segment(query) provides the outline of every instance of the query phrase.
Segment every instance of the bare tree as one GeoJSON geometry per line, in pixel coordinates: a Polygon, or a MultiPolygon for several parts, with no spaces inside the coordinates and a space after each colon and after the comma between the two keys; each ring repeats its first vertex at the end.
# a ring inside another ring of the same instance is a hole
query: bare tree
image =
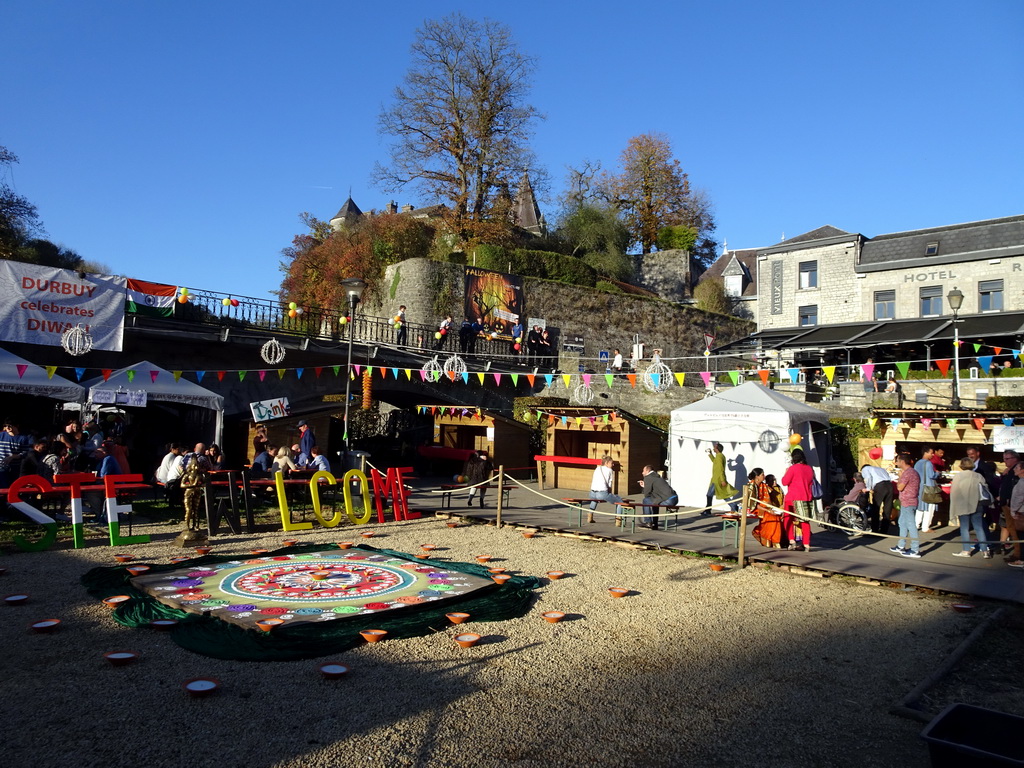
{"type": "Polygon", "coordinates": [[[424,21],[411,48],[412,62],[402,84],[395,89],[392,102],[379,116],[379,130],[395,139],[389,149],[390,163],[375,167],[375,180],[390,192],[412,184],[432,199],[450,204],[450,224],[463,241],[473,238],[476,224],[487,219],[499,191],[514,188],[534,159],[528,145],[534,121],[541,116],[527,101],[535,60],[519,51],[507,26],[493,20],[475,21],[455,12],[443,19],[424,21]]]}

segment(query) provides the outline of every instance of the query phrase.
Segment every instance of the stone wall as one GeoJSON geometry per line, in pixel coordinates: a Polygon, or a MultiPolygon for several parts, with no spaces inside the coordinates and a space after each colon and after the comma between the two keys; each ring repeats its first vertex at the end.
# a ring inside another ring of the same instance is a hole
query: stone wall
{"type": "Polygon", "coordinates": [[[633,257],[636,284],[659,295],[663,299],[675,302],[684,301],[692,296],[689,251],[674,249],[664,251],[641,254],[633,257]]]}

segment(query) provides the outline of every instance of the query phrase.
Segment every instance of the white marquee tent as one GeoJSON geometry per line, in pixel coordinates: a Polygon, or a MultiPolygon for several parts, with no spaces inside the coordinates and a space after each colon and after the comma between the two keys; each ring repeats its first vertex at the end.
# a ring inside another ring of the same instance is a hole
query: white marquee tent
{"type": "Polygon", "coordinates": [[[722,443],[727,461],[727,480],[739,490],[746,483],[747,473],[757,466],[780,479],[790,464],[788,448],[790,435],[799,434],[802,438],[800,444],[823,487],[827,490],[829,459],[829,419],[827,413],[776,392],[758,383],[750,382],[718,393],[699,401],[672,411],[669,436],[669,484],[679,493],[679,503],[695,507],[705,507],[711,471],[707,450],[716,442],[722,443]]]}
{"type": "Polygon", "coordinates": [[[45,396],[63,401],[81,401],[85,395],[85,389],[80,385],[57,375],[48,376],[46,369],[28,361],[0,347],[0,392],[45,396]]]}
{"type": "Polygon", "coordinates": [[[213,410],[216,414],[214,442],[221,443],[223,429],[224,397],[182,377],[176,381],[172,373],[147,361],[141,361],[133,365],[113,371],[105,381],[102,376],[83,383],[89,393],[89,399],[95,402],[100,400],[107,401],[100,393],[126,393],[144,391],[148,400],[190,405],[213,410]],[[129,371],[133,372],[130,378],[129,371]]]}

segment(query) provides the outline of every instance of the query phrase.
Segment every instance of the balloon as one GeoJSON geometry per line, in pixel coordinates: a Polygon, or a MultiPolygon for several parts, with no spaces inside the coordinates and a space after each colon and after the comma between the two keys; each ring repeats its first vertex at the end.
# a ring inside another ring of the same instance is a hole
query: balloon
{"type": "Polygon", "coordinates": [[[339,320],[340,325],[344,325],[348,322],[348,318],[346,316],[342,316],[339,320]]]}
{"type": "Polygon", "coordinates": [[[290,310],[294,310],[297,308],[297,304],[294,302],[290,302],[288,306],[290,310]]]}
{"type": "Polygon", "coordinates": [[[188,302],[189,298],[187,295],[183,294],[178,296],[178,302],[182,304],[183,304],[188,302]]]}
{"type": "Polygon", "coordinates": [[[460,475],[457,480],[461,483],[463,483],[467,482],[468,478],[469,477],[465,476],[460,475]]]}
{"type": "Polygon", "coordinates": [[[879,447],[874,447],[869,450],[868,454],[871,459],[876,460],[881,459],[883,455],[883,450],[879,447]]]}
{"type": "Polygon", "coordinates": [[[296,310],[295,309],[297,315],[302,315],[304,311],[303,308],[299,307],[297,307],[296,310]]]}
{"type": "Polygon", "coordinates": [[[442,338],[442,334],[440,331],[435,333],[435,339],[439,340],[442,338]]]}
{"type": "Polygon", "coordinates": [[[401,321],[401,316],[399,315],[395,315],[394,318],[395,323],[400,323],[401,321]]]}
{"type": "Polygon", "coordinates": [[[792,433],[789,438],[789,442],[791,446],[797,446],[802,440],[802,436],[796,433],[792,433]]]}
{"type": "Polygon", "coordinates": [[[291,309],[287,312],[290,318],[294,318],[297,316],[297,312],[295,309],[291,309]]]}
{"type": "Polygon", "coordinates": [[[183,287],[180,289],[180,293],[185,296],[189,296],[189,290],[183,287]]]}
{"type": "Polygon", "coordinates": [[[399,322],[395,322],[393,326],[396,329],[400,329],[401,327],[401,323],[399,322]]]}
{"type": "Polygon", "coordinates": [[[225,306],[230,306],[232,301],[228,298],[224,298],[222,301],[222,305],[225,306]]]}
{"type": "Polygon", "coordinates": [[[229,300],[232,307],[238,307],[240,302],[236,299],[233,298],[229,300]]]}
{"type": "Polygon", "coordinates": [[[447,333],[447,329],[442,329],[438,332],[443,336],[445,336],[447,333]]]}
{"type": "Polygon", "coordinates": [[[519,343],[516,343],[514,346],[514,350],[519,352],[521,347],[519,343]]]}
{"type": "Polygon", "coordinates": [[[498,335],[497,331],[492,331],[491,336],[492,339],[497,338],[498,335]]]}
{"type": "Polygon", "coordinates": [[[522,336],[520,336],[515,338],[516,343],[521,343],[522,341],[522,336]]]}

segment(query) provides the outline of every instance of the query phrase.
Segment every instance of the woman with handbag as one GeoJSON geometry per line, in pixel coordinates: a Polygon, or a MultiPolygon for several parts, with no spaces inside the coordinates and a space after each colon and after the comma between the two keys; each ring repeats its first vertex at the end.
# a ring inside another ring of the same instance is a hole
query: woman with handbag
{"type": "Polygon", "coordinates": [[[933,446],[926,446],[921,459],[915,463],[914,469],[920,477],[920,486],[917,511],[916,512],[916,527],[923,532],[930,532],[934,513],[942,499],[937,482],[938,474],[932,461],[934,450],[933,446]]]}
{"type": "Polygon", "coordinates": [[[784,517],[785,532],[789,541],[794,542],[795,524],[799,519],[788,513],[793,512],[800,516],[799,520],[802,532],[802,543],[798,545],[790,544],[789,548],[798,551],[810,551],[811,530],[809,521],[814,518],[815,506],[814,494],[811,485],[817,482],[812,469],[807,463],[803,450],[795,447],[791,452],[791,465],[780,482],[787,488],[783,506],[787,513],[784,517]]]}
{"type": "Polygon", "coordinates": [[[968,458],[962,458],[959,463],[961,471],[953,475],[950,492],[950,518],[958,518],[961,533],[962,551],[954,552],[952,556],[969,557],[974,553],[970,537],[970,528],[973,527],[984,558],[990,559],[992,555],[987,543],[986,526],[984,519],[984,511],[987,505],[983,497],[988,491],[984,478],[981,474],[974,472],[974,462],[968,458]]]}

